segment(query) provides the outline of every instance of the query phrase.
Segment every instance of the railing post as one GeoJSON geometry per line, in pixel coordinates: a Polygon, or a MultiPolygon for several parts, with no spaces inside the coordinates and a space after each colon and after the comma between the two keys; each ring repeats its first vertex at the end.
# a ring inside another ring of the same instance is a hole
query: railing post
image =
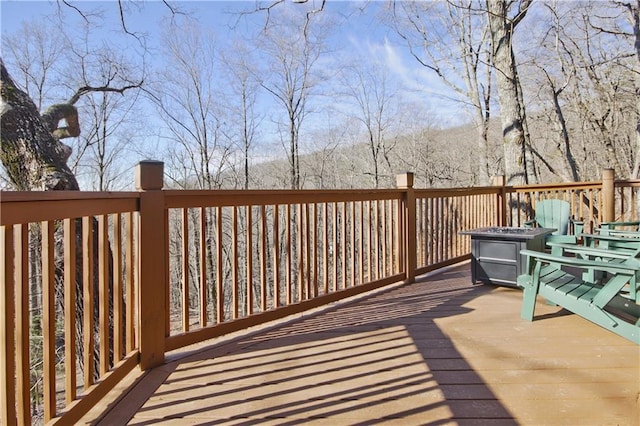
{"type": "Polygon", "coordinates": [[[396,180],[397,188],[403,190],[404,194],[403,201],[404,231],[403,234],[404,265],[406,273],[406,283],[410,283],[415,281],[415,273],[417,266],[416,233],[416,202],[415,193],[413,188],[414,176],[413,172],[407,172],[396,176],[396,180]]]}
{"type": "Polygon", "coordinates": [[[162,190],[163,184],[163,162],[153,161],[141,161],[135,168],[135,179],[136,189],[140,191],[139,250],[138,334],[138,338],[140,354],[140,369],[145,370],[160,365],[164,362],[165,350],[165,315],[167,315],[165,277],[166,272],[165,257],[166,238],[165,231],[166,212],[164,194],[162,190]]]}
{"type": "Polygon", "coordinates": [[[493,176],[493,186],[500,187],[501,189],[497,196],[496,204],[497,214],[497,226],[506,226],[507,222],[506,197],[506,179],[504,175],[498,176],[493,176]]]}
{"type": "Polygon", "coordinates": [[[10,426],[19,424],[16,409],[16,366],[15,357],[16,351],[15,336],[16,332],[15,303],[14,256],[14,233],[13,226],[1,226],[0,231],[0,328],[0,383],[0,417],[2,424],[10,426]]]}
{"type": "Polygon", "coordinates": [[[602,222],[608,222],[615,221],[615,187],[614,189],[615,169],[603,169],[602,182],[602,222]]]}

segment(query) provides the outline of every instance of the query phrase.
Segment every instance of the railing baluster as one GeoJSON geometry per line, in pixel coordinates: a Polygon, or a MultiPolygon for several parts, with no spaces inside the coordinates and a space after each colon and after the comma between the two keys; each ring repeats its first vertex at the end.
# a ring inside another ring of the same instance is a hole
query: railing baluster
{"type": "Polygon", "coordinates": [[[267,219],[266,206],[262,205],[260,208],[261,221],[260,219],[260,265],[261,273],[260,286],[261,290],[260,301],[260,307],[262,312],[266,311],[268,308],[268,267],[267,251],[268,253],[267,234],[268,234],[267,227],[267,219]]]}
{"type": "Polygon", "coordinates": [[[222,323],[225,321],[224,298],[223,271],[223,234],[222,207],[218,207],[216,213],[216,242],[217,240],[216,248],[217,252],[216,273],[216,315],[218,323],[222,323]]]}
{"type": "Polygon", "coordinates": [[[205,207],[201,207],[199,215],[199,252],[200,256],[199,263],[199,289],[200,311],[199,317],[201,327],[206,327],[208,324],[208,312],[207,308],[208,304],[207,291],[207,252],[208,248],[206,243],[207,241],[207,215],[205,207]]]}
{"type": "Polygon", "coordinates": [[[181,267],[182,271],[181,288],[181,296],[182,314],[181,319],[183,332],[188,332],[190,328],[190,316],[189,273],[189,237],[188,214],[188,209],[184,207],[181,211],[181,231],[182,235],[181,242],[181,267]]]}
{"type": "MultiPolygon", "coordinates": [[[[76,250],[75,219],[64,219],[64,244],[64,331],[65,353],[65,391],[66,403],[70,404],[75,400],[77,395],[76,374],[76,318],[75,314],[76,310],[76,250]]],[[[103,300],[101,297],[101,305],[104,305],[103,300]]]]}
{"type": "Polygon", "coordinates": [[[338,203],[333,203],[331,206],[333,223],[331,224],[333,228],[333,260],[333,290],[334,292],[338,291],[338,257],[339,259],[338,251],[339,247],[338,246],[338,203]]]}
{"type": "Polygon", "coordinates": [[[359,207],[358,211],[359,231],[359,237],[360,242],[359,249],[359,270],[360,284],[364,284],[366,282],[365,277],[365,241],[364,237],[365,233],[364,208],[364,204],[363,200],[358,202],[359,207]]]}
{"type": "MultiPolygon", "coordinates": [[[[461,254],[459,252],[460,246],[460,238],[458,232],[461,230],[460,225],[460,216],[459,211],[461,199],[457,196],[453,198],[452,209],[452,221],[451,236],[453,241],[452,246],[452,257],[456,257],[461,254]]],[[[497,218],[497,212],[494,205],[492,208],[497,218]]]]}
{"type": "Polygon", "coordinates": [[[427,232],[429,236],[429,255],[427,264],[432,264],[436,262],[436,228],[437,222],[435,219],[435,199],[429,197],[428,201],[429,219],[428,228],[427,232]]]}
{"type": "Polygon", "coordinates": [[[311,263],[311,220],[310,209],[311,207],[309,203],[304,203],[304,245],[306,269],[305,278],[306,276],[306,282],[305,287],[306,295],[305,299],[312,299],[312,291],[311,272],[312,268],[311,263]]]}
{"type": "MultiPolygon", "coordinates": [[[[55,346],[56,342],[55,291],[54,287],[55,283],[54,242],[54,221],[41,222],[42,267],[43,309],[42,327],[43,331],[43,363],[44,383],[44,418],[45,422],[50,420],[55,417],[57,413],[56,404],[56,365],[55,346]]],[[[0,370],[5,371],[4,366],[0,370]]]]}
{"type": "Polygon", "coordinates": [[[2,339],[0,347],[0,384],[2,397],[0,411],[3,421],[8,426],[17,424],[15,387],[16,383],[16,371],[15,358],[16,354],[15,335],[15,316],[14,255],[14,231],[13,226],[1,226],[0,231],[1,254],[0,275],[0,309],[0,326],[3,331],[0,335],[2,339]]]}
{"type": "MultiPolygon", "coordinates": [[[[381,278],[387,277],[387,250],[388,246],[387,223],[387,200],[381,200],[380,211],[380,239],[381,243],[380,247],[381,251],[380,258],[381,266],[380,264],[381,278]]],[[[417,251],[414,254],[418,260],[417,251]]],[[[416,216],[416,225],[418,224],[418,220],[416,216]]]]}
{"type": "MultiPolygon", "coordinates": [[[[442,257],[441,254],[441,249],[443,241],[442,230],[443,221],[442,210],[442,200],[439,196],[434,202],[435,209],[434,210],[434,244],[435,242],[434,251],[434,263],[440,262],[442,257]]],[[[484,214],[486,214],[486,210],[484,210],[484,214]]]]}
{"type": "Polygon", "coordinates": [[[16,371],[18,420],[20,424],[31,424],[30,377],[30,342],[29,335],[30,331],[29,324],[29,254],[28,227],[25,223],[14,227],[15,231],[15,260],[16,308],[16,371]]]}
{"type": "Polygon", "coordinates": [[[95,374],[94,362],[95,356],[94,351],[95,347],[94,330],[94,295],[93,291],[94,287],[94,246],[93,223],[93,217],[82,217],[82,241],[83,263],[83,339],[84,343],[83,352],[83,360],[84,372],[83,377],[85,390],[94,383],[94,372],[95,374]]]}
{"type": "Polygon", "coordinates": [[[280,305],[280,256],[279,233],[279,209],[277,203],[273,207],[273,278],[273,309],[278,308],[280,305]]]}
{"type": "MultiPolygon", "coordinates": [[[[457,214],[457,219],[456,236],[458,243],[457,251],[456,256],[462,256],[470,247],[465,239],[457,232],[467,229],[465,224],[466,214],[465,210],[466,206],[466,196],[461,196],[458,200],[457,214]]],[[[498,204],[496,203],[495,209],[496,215],[500,215],[500,209],[498,204]]]]}
{"type": "Polygon", "coordinates": [[[416,256],[419,263],[417,264],[422,265],[424,262],[424,233],[423,228],[424,224],[423,199],[418,197],[416,199],[416,235],[417,241],[416,252],[416,256]]]}
{"type": "Polygon", "coordinates": [[[121,214],[113,214],[113,242],[112,246],[113,256],[113,295],[114,299],[113,306],[113,333],[114,337],[113,348],[114,353],[113,360],[114,364],[118,363],[122,358],[124,346],[124,337],[123,333],[124,327],[123,321],[124,317],[123,300],[124,292],[122,278],[122,229],[121,214]]]}
{"type": "Polygon", "coordinates": [[[373,243],[374,247],[373,252],[373,280],[380,278],[379,269],[379,258],[380,254],[379,239],[379,201],[374,199],[373,204],[373,225],[372,229],[373,233],[373,243]]]}
{"type": "MultiPolygon", "coordinates": [[[[246,226],[245,249],[246,264],[245,283],[246,293],[245,310],[247,316],[253,314],[253,244],[253,221],[252,206],[246,206],[246,226]]],[[[264,237],[264,231],[262,224],[263,220],[261,216],[261,228],[259,237],[261,242],[260,259],[264,258],[264,246],[261,241],[264,237]]],[[[262,284],[263,280],[261,276],[261,289],[265,288],[262,284]]]]}
{"type": "MultiPolygon", "coordinates": [[[[443,253],[441,261],[448,259],[451,252],[451,244],[452,242],[450,230],[451,222],[451,209],[452,197],[447,197],[443,199],[443,214],[444,218],[443,223],[443,243],[442,241],[443,249],[443,253]]],[[[492,204],[488,203],[489,207],[492,204]]]]}
{"type": "Polygon", "coordinates": [[[372,208],[373,210],[372,201],[367,201],[367,235],[366,233],[367,241],[366,243],[367,247],[367,281],[373,281],[374,279],[372,272],[373,271],[372,262],[372,254],[373,250],[372,241],[373,215],[372,208]]]}
{"type": "Polygon", "coordinates": [[[318,217],[319,211],[318,204],[314,203],[313,206],[313,216],[312,214],[313,222],[313,263],[313,298],[318,297],[318,288],[319,284],[318,280],[319,276],[319,249],[318,226],[318,217]]]}
{"type": "Polygon", "coordinates": [[[104,376],[109,370],[110,349],[111,341],[110,342],[109,315],[110,298],[109,285],[110,278],[109,269],[109,248],[108,225],[108,218],[105,214],[98,217],[98,227],[99,231],[98,235],[99,241],[98,245],[99,255],[99,312],[100,342],[99,346],[100,350],[100,376],[104,376]]]}
{"type": "Polygon", "coordinates": [[[303,224],[302,222],[303,218],[301,204],[295,204],[295,233],[295,245],[297,268],[296,266],[297,284],[296,290],[297,294],[296,301],[299,302],[304,300],[303,287],[304,272],[303,255],[303,224]]]}
{"type": "Polygon", "coordinates": [[[355,200],[349,203],[351,207],[350,212],[351,221],[350,232],[350,249],[351,265],[350,263],[351,271],[351,286],[354,287],[356,286],[356,254],[355,250],[356,240],[356,213],[355,200]]]}
{"type": "Polygon", "coordinates": [[[619,188],[618,190],[619,194],[617,198],[618,198],[620,202],[620,206],[619,211],[620,211],[620,215],[617,219],[615,216],[615,206],[614,209],[614,220],[625,221],[624,214],[626,206],[625,199],[624,188],[619,188]]]}
{"type": "Polygon", "coordinates": [[[239,299],[239,287],[238,254],[238,206],[233,206],[232,211],[232,257],[231,261],[232,269],[232,319],[237,319],[239,315],[238,307],[239,299]]]}
{"type": "MultiPolygon", "coordinates": [[[[453,224],[453,204],[455,201],[455,197],[447,197],[445,200],[445,217],[446,215],[445,227],[446,239],[444,243],[445,247],[443,261],[445,261],[450,258],[451,258],[454,251],[455,245],[454,247],[455,242],[453,236],[452,228],[453,224]]],[[[488,210],[492,211],[492,204],[488,202],[488,210]]]]}
{"type": "MultiPolygon", "coordinates": [[[[126,250],[125,254],[126,274],[125,282],[126,288],[126,334],[125,338],[126,342],[126,353],[128,354],[134,350],[135,344],[135,326],[134,322],[135,314],[135,307],[134,303],[135,299],[135,272],[134,249],[135,245],[134,240],[134,229],[138,229],[134,225],[134,214],[130,212],[125,213],[126,250]]],[[[90,230],[89,226],[85,228],[83,217],[83,229],[90,230]]],[[[88,246],[84,245],[84,251],[86,251],[88,246]]],[[[89,276],[90,277],[94,274],[92,272],[89,276]]],[[[87,278],[86,283],[91,279],[87,278]]],[[[85,328],[87,323],[85,319],[85,328]]],[[[91,232],[85,231],[89,234],[91,232]]]]}
{"type": "Polygon", "coordinates": [[[391,224],[390,222],[391,232],[391,269],[392,267],[391,273],[395,274],[399,272],[398,260],[397,260],[399,249],[399,242],[397,228],[399,223],[397,219],[397,215],[395,210],[400,210],[396,208],[398,202],[392,199],[390,209],[390,216],[391,224]]]}
{"type": "Polygon", "coordinates": [[[346,225],[347,217],[347,207],[346,202],[342,202],[341,205],[342,206],[340,210],[341,232],[340,246],[342,274],[341,279],[342,285],[342,289],[347,288],[347,266],[348,262],[347,251],[347,223],[346,225]]]}
{"type": "Polygon", "coordinates": [[[286,239],[287,237],[286,246],[286,261],[285,265],[286,279],[286,304],[289,305],[292,303],[292,269],[293,265],[292,252],[292,237],[291,233],[292,225],[292,215],[291,211],[292,207],[291,204],[287,204],[286,215],[286,239]]]}
{"type": "Polygon", "coordinates": [[[324,250],[324,274],[323,278],[324,288],[324,294],[329,294],[329,230],[328,207],[328,203],[325,202],[323,205],[323,216],[324,238],[323,246],[324,250]]]}

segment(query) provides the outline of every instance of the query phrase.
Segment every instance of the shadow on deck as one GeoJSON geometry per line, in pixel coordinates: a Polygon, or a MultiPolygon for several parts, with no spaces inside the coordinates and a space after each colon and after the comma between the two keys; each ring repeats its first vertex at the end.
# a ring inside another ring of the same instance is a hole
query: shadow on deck
{"type": "Polygon", "coordinates": [[[304,424],[337,425],[394,424],[404,425],[485,424],[497,425],[599,424],[638,425],[639,347],[557,307],[538,304],[535,322],[520,320],[521,292],[516,289],[470,284],[468,264],[420,279],[415,284],[387,289],[349,303],[340,304],[281,325],[194,352],[147,373],[101,421],[101,425],[125,424],[138,425],[164,424],[197,425],[227,424],[240,425],[285,425],[304,424]]]}

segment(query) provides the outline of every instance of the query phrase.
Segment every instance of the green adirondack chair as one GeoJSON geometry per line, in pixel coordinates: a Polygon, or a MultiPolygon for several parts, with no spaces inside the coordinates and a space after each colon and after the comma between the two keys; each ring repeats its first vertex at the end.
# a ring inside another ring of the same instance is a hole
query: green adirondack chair
{"type": "MultiPolygon", "coordinates": [[[[521,254],[529,258],[529,272],[518,277],[518,283],[524,290],[521,317],[529,321],[533,321],[537,295],[541,296],[551,303],[558,305],[635,343],[640,345],[640,306],[637,302],[638,286],[637,277],[640,271],[640,260],[634,257],[628,257],[617,262],[586,259],[578,256],[574,257],[560,256],[522,249],[521,254]],[[599,283],[584,279],[584,274],[595,270],[607,278],[599,283]]],[[[585,254],[592,249],[584,248],[585,254]]],[[[602,258],[599,253],[595,258],[602,258]]]]}
{"type": "Polygon", "coordinates": [[[537,202],[535,205],[535,219],[525,222],[525,227],[531,227],[535,226],[547,228],[554,228],[557,230],[545,238],[546,243],[552,242],[559,243],[573,244],[577,243],[577,236],[581,234],[583,230],[584,222],[573,220],[570,210],[570,204],[566,201],[558,199],[546,199],[537,202]]]}

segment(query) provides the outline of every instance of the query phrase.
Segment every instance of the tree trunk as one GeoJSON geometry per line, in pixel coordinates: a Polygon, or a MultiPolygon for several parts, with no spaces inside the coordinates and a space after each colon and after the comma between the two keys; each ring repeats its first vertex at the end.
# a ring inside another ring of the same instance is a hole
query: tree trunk
{"type": "MultiPolygon", "coordinates": [[[[79,132],[76,108],[70,103],[55,105],[51,107],[41,116],[36,106],[29,96],[15,85],[2,61],[0,61],[0,92],[1,96],[0,113],[0,157],[15,188],[22,191],[79,190],[77,179],[68,167],[66,162],[71,152],[70,148],[60,142],[59,138],[77,136],[79,132]],[[58,122],[64,118],[69,127],[58,129],[58,122]]],[[[76,332],[79,353],[81,353],[83,335],[82,262],[82,230],[79,222],[76,226],[77,267],[76,274],[76,321],[78,326],[76,332]]],[[[62,255],[63,230],[60,226],[55,235],[57,255],[55,289],[57,300],[63,303],[64,279],[62,255]]],[[[94,316],[98,319],[98,286],[94,281],[93,286],[96,303],[94,307],[94,316]]],[[[96,352],[94,371],[98,371],[99,354],[96,352]]],[[[97,250],[94,246],[94,264],[97,271],[97,250]]],[[[110,254],[109,259],[109,269],[113,268],[110,254]]],[[[109,312],[112,312],[112,299],[109,303],[109,312]]],[[[92,232],[96,233],[96,224],[95,219],[92,232]]],[[[82,356],[78,359],[82,365],[82,356]]],[[[97,333],[98,321],[95,323],[97,333]]]]}
{"type": "MultiPolygon", "coordinates": [[[[0,62],[1,79],[0,84],[1,99],[0,116],[1,120],[0,127],[1,140],[0,149],[0,158],[5,167],[10,178],[18,190],[79,190],[78,182],[66,163],[70,153],[70,148],[63,144],[53,135],[52,130],[41,116],[34,103],[27,94],[16,86],[6,70],[4,63],[0,62]]],[[[65,115],[54,120],[56,128],[59,120],[65,115]]]]}
{"type": "Polygon", "coordinates": [[[488,145],[490,118],[490,103],[487,96],[485,99],[484,108],[476,108],[475,119],[475,123],[477,131],[478,159],[477,168],[480,186],[487,186],[491,184],[488,155],[488,145]]]}
{"type": "Polygon", "coordinates": [[[527,168],[525,156],[526,147],[524,106],[520,103],[519,85],[515,59],[512,47],[512,39],[513,31],[518,22],[523,18],[529,3],[528,1],[523,1],[520,5],[522,11],[513,19],[508,18],[508,9],[511,3],[488,0],[486,1],[492,40],[492,61],[496,71],[500,109],[500,113],[503,130],[503,140],[505,173],[508,184],[513,185],[526,184],[528,181],[527,168]]]}

